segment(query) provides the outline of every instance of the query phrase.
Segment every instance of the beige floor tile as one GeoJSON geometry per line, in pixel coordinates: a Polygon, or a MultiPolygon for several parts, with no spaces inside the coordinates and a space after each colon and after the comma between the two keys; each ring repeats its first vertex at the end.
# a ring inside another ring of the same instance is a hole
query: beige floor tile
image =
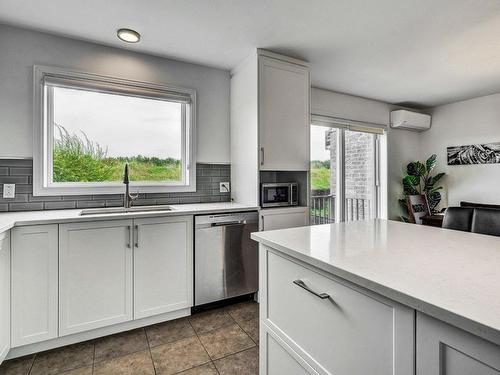
{"type": "Polygon", "coordinates": [[[214,362],[220,375],[258,375],[258,366],[259,359],[258,348],[255,347],[221,359],[214,362]]]}
{"type": "Polygon", "coordinates": [[[94,369],[94,375],[154,375],[155,371],[149,350],[135,353],[120,357],[115,358],[98,363],[95,364],[94,369]]]}
{"type": "Polygon", "coordinates": [[[33,355],[18,358],[11,360],[5,361],[0,367],[0,374],[5,375],[27,375],[32,367],[33,361],[35,356],[33,355]]]}
{"type": "Polygon", "coordinates": [[[89,341],[88,341],[41,353],[36,355],[30,375],[50,375],[87,366],[91,366],[93,363],[94,349],[94,343],[89,341]]]}
{"type": "Polygon", "coordinates": [[[95,362],[101,362],[101,361],[122,356],[136,352],[146,350],[148,349],[148,344],[144,329],[137,329],[97,339],[95,343],[95,362]]]}
{"type": "Polygon", "coordinates": [[[244,331],[251,337],[253,341],[257,344],[259,343],[259,319],[250,319],[252,320],[243,321],[239,323],[239,324],[244,331]]]}
{"type": "Polygon", "coordinates": [[[227,309],[228,313],[239,323],[243,321],[254,319],[259,317],[259,305],[255,302],[245,302],[230,306],[227,309]]]}
{"type": "Polygon", "coordinates": [[[179,375],[218,375],[218,373],[215,367],[212,363],[209,363],[204,365],[193,368],[189,370],[184,371],[180,373],[177,374],[179,375]]]}
{"type": "Polygon", "coordinates": [[[56,375],[92,375],[93,373],[93,367],[92,366],[88,366],[64,372],[63,372],[56,375]]]}
{"type": "Polygon", "coordinates": [[[187,318],[179,319],[167,322],[146,327],[146,332],[149,342],[150,347],[154,347],[160,345],[170,343],[182,339],[190,337],[195,336],[195,333],[192,327],[187,318]]]}
{"type": "Polygon", "coordinates": [[[212,359],[218,359],[223,357],[249,348],[255,346],[255,344],[245,332],[237,325],[233,324],[216,330],[200,336],[201,342],[208,352],[212,359]]]}
{"type": "Polygon", "coordinates": [[[189,319],[193,327],[198,334],[203,334],[208,332],[222,327],[227,325],[234,324],[234,321],[225,309],[217,309],[192,315],[189,319]]]}
{"type": "Polygon", "coordinates": [[[152,348],[151,352],[153,359],[155,368],[158,375],[168,375],[177,373],[209,362],[210,359],[197,337],[195,336],[152,348]]]}

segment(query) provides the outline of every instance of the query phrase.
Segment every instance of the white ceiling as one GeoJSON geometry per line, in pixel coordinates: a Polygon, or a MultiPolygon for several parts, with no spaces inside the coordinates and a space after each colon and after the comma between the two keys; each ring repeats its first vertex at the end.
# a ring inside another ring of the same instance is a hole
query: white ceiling
{"type": "Polygon", "coordinates": [[[0,0],[0,22],[16,25],[134,50],[226,69],[232,69],[257,47],[264,48],[304,58],[311,62],[314,86],[395,103],[404,103],[417,106],[432,106],[500,91],[500,0],[84,0],[52,0],[48,1],[26,0],[0,0]],[[141,43],[128,46],[116,39],[116,29],[121,27],[134,28],[142,34],[141,43]]]}

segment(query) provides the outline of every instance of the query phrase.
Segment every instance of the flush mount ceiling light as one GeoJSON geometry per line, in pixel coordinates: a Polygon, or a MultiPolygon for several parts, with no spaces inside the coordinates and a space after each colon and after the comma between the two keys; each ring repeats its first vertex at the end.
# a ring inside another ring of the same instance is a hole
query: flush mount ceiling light
{"type": "Polygon", "coordinates": [[[130,29],[124,28],[122,28],[117,31],[117,37],[121,40],[130,43],[136,43],[140,41],[140,35],[137,31],[130,29]]]}

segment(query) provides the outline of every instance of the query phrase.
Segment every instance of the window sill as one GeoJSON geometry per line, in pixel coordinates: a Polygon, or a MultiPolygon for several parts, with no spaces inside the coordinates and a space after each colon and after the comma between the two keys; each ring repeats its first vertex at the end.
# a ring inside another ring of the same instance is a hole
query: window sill
{"type": "MultiPolygon", "coordinates": [[[[124,193],[125,189],[125,185],[102,186],[74,187],[53,186],[47,187],[33,185],[33,196],[55,196],[78,195],[95,195],[118,194],[124,193]]],[[[174,186],[170,185],[138,185],[130,184],[130,192],[134,194],[137,193],[171,193],[192,192],[196,192],[196,185],[194,181],[191,185],[174,186]]]]}

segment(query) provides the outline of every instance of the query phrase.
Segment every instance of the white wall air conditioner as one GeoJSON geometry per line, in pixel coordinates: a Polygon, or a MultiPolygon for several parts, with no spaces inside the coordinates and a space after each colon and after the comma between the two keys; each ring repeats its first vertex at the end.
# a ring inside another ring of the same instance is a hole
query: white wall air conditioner
{"type": "Polygon", "coordinates": [[[416,131],[424,131],[430,129],[431,125],[431,116],[427,114],[419,113],[406,110],[396,110],[391,112],[391,128],[406,129],[416,131]]]}

